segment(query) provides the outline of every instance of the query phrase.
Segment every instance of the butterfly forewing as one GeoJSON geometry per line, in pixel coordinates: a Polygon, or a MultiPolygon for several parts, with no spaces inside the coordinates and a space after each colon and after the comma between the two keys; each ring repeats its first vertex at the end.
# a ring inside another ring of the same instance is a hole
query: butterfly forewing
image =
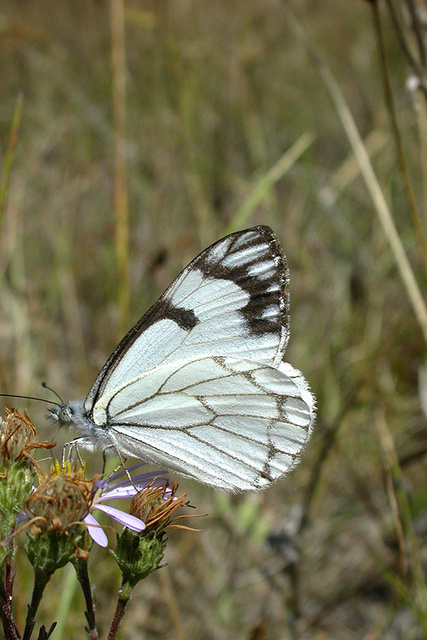
{"type": "Polygon", "coordinates": [[[288,273],[286,264],[275,235],[268,227],[260,226],[230,235],[205,250],[189,264],[160,298],[123,339],[102,369],[86,399],[85,408],[89,413],[97,399],[110,390],[161,364],[211,355],[233,355],[273,364],[281,362],[289,335],[288,314],[288,273]]]}

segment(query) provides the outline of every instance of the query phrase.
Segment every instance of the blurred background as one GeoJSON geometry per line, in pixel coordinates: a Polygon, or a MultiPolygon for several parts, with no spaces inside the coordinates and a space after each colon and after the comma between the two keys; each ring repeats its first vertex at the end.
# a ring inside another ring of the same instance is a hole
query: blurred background
{"type": "MultiPolygon", "coordinates": [[[[43,379],[66,399],[85,395],[98,371],[117,342],[179,272],[203,248],[228,232],[257,224],[271,225],[284,247],[291,273],[291,337],[287,359],[305,374],[318,401],[317,427],[298,467],[266,493],[237,496],[216,493],[190,481],[179,481],[198,511],[210,516],[190,522],[203,532],[172,531],[166,554],[168,566],[138,585],[121,630],[121,638],[282,640],[287,638],[374,639],[427,638],[427,480],[426,375],[423,368],[427,335],[427,315],[421,294],[427,286],[426,218],[427,212],[426,6],[423,0],[354,1],[278,0],[3,0],[0,9],[0,381],[3,392],[41,395],[43,379]]],[[[105,550],[94,550],[91,564],[100,626],[103,636],[114,609],[120,575],[105,550]]],[[[82,597],[76,588],[64,638],[83,638],[82,597]]],[[[61,595],[64,573],[56,573],[39,620],[51,620],[61,595]]],[[[29,411],[43,438],[55,437],[42,405],[28,403],[29,411]]],[[[23,603],[33,578],[25,557],[21,558],[23,603]]],[[[101,456],[94,457],[91,468],[100,470],[101,456]]]]}

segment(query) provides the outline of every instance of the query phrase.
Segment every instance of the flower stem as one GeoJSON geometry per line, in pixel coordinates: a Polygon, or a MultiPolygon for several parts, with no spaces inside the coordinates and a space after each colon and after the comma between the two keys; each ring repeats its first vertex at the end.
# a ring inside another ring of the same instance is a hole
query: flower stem
{"type": "Polygon", "coordinates": [[[84,595],[86,606],[86,618],[88,623],[90,634],[90,640],[98,640],[98,634],[95,621],[95,612],[93,599],[88,570],[88,564],[86,559],[80,558],[76,558],[72,562],[76,572],[78,580],[82,589],[84,595]]]}
{"type": "Polygon", "coordinates": [[[20,636],[17,628],[13,619],[11,604],[11,598],[8,597],[6,589],[4,584],[1,580],[0,585],[0,617],[2,621],[5,636],[6,640],[20,640],[20,636]]]}
{"type": "Polygon", "coordinates": [[[117,633],[119,627],[123,619],[126,607],[130,599],[133,588],[127,580],[122,585],[121,589],[120,589],[115,613],[110,628],[108,636],[108,640],[115,640],[117,633]]]}
{"type": "Polygon", "coordinates": [[[23,640],[30,640],[35,624],[35,620],[36,614],[44,592],[44,590],[51,577],[52,573],[44,571],[40,571],[35,568],[34,570],[35,574],[33,592],[31,602],[28,608],[26,623],[23,638],[23,640]]]}
{"type": "Polygon", "coordinates": [[[5,587],[6,595],[10,604],[11,609],[12,598],[13,586],[16,573],[15,561],[14,560],[14,555],[12,555],[12,559],[7,563],[6,568],[6,580],[5,587]]]}

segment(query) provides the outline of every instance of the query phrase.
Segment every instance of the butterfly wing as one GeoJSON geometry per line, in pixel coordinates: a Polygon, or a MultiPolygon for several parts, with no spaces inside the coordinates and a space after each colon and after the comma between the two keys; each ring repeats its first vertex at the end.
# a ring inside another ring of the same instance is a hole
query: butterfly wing
{"type": "Polygon", "coordinates": [[[301,373],[284,362],[276,368],[264,363],[235,357],[212,356],[196,359],[187,359],[164,364],[112,390],[101,398],[94,407],[93,418],[95,425],[107,428],[112,442],[118,449],[128,454],[166,466],[213,487],[235,492],[239,491],[264,489],[291,468],[309,437],[314,419],[314,400],[301,373]]]}
{"type": "Polygon", "coordinates": [[[107,361],[94,383],[85,401],[85,411],[90,415],[96,402],[111,390],[160,365],[212,355],[218,356],[227,355],[254,360],[275,366],[281,362],[289,335],[288,306],[288,272],[285,260],[276,237],[269,227],[258,226],[226,237],[206,249],[188,265],[159,299],[125,336],[107,361]]]}

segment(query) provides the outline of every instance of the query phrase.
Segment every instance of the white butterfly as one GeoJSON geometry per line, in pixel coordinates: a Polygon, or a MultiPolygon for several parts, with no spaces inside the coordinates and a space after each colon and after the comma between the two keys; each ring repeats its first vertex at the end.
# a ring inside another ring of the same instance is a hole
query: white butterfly
{"type": "Polygon", "coordinates": [[[160,464],[213,487],[234,492],[264,489],[290,469],[309,438],[314,420],[314,399],[302,374],[282,360],[289,337],[289,318],[288,269],[277,238],[267,226],[258,226],[225,237],[205,250],[188,265],[159,299],[120,342],[98,375],[85,400],[75,400],[51,410],[51,415],[62,424],[73,425],[84,434],[74,442],[89,449],[115,449],[124,454],[160,464]]]}

